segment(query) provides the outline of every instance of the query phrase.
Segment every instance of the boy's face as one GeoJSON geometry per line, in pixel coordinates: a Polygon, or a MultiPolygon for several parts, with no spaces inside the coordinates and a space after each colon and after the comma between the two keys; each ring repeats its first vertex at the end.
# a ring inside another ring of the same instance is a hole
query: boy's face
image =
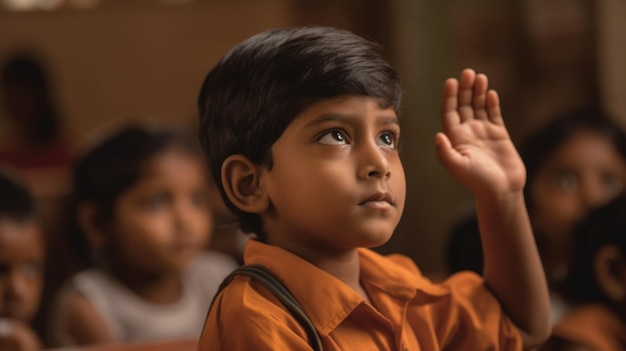
{"type": "Polygon", "coordinates": [[[320,101],[303,110],[288,126],[272,147],[271,151],[273,163],[271,171],[262,166],[260,184],[267,192],[270,202],[269,209],[262,214],[263,224],[269,243],[281,246],[298,253],[315,251],[328,253],[351,250],[357,247],[374,247],[384,244],[391,236],[402,214],[405,200],[405,178],[397,147],[400,131],[397,115],[393,108],[381,108],[378,99],[360,96],[349,96],[320,101]]]}
{"type": "Polygon", "coordinates": [[[45,251],[42,234],[36,222],[18,222],[6,219],[0,219],[0,317],[17,319],[26,322],[30,322],[38,311],[43,285],[43,267],[45,256],[45,251]]]}

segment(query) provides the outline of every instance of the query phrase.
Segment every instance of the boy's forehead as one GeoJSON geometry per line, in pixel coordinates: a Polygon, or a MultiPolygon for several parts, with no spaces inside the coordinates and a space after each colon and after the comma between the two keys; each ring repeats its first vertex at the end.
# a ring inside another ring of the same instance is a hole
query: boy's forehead
{"type": "Polygon", "coordinates": [[[393,106],[386,104],[384,100],[380,98],[374,97],[355,95],[347,95],[319,100],[307,106],[297,114],[292,122],[297,121],[300,123],[306,123],[305,119],[339,120],[350,117],[358,119],[364,115],[368,108],[374,107],[378,112],[381,121],[388,123],[393,123],[398,124],[399,120],[396,112],[393,106]]]}

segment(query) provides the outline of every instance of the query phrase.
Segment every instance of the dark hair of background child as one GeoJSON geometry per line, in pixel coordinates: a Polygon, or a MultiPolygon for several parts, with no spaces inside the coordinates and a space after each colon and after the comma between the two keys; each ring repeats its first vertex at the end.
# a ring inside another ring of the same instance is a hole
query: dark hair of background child
{"type": "Polygon", "coordinates": [[[592,210],[585,219],[580,222],[574,234],[575,244],[575,257],[571,272],[564,284],[564,291],[572,301],[582,303],[599,302],[609,306],[614,310],[619,310],[619,306],[614,306],[615,302],[606,295],[599,285],[594,272],[594,258],[599,249],[606,245],[612,245],[618,248],[626,255],[626,195],[621,195],[605,205],[592,210]]]}
{"type": "MultiPolygon", "coordinates": [[[[4,63],[0,72],[0,81],[5,88],[26,89],[34,100],[29,103],[36,103],[39,110],[35,120],[23,121],[16,121],[20,123],[26,123],[27,130],[30,134],[33,141],[45,142],[56,138],[60,132],[60,123],[57,109],[54,103],[53,97],[46,68],[35,55],[27,52],[19,52],[7,59],[4,63]]],[[[21,108],[21,106],[16,106],[16,108],[21,108]]]]}
{"type": "Polygon", "coordinates": [[[9,220],[24,223],[22,222],[36,221],[38,218],[37,206],[34,199],[28,191],[27,188],[11,176],[0,171],[0,220],[9,220]]]}

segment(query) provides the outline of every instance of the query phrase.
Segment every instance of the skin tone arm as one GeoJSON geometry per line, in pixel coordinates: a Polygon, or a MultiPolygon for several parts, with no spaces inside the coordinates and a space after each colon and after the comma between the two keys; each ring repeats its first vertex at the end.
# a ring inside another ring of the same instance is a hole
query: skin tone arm
{"type": "Polygon", "coordinates": [[[88,344],[109,343],[115,341],[108,331],[107,327],[95,309],[83,296],[78,293],[74,293],[66,297],[64,309],[65,313],[61,322],[66,333],[68,333],[77,344],[83,345],[88,344]]]}
{"type": "Polygon", "coordinates": [[[526,170],[503,122],[497,92],[487,89],[487,77],[466,68],[459,79],[449,79],[445,82],[441,113],[443,132],[436,135],[437,156],[444,167],[460,182],[474,194],[484,253],[484,278],[487,285],[502,304],[503,309],[521,331],[525,347],[532,348],[544,342],[550,334],[550,310],[547,284],[535,243],[523,196],[523,189],[526,179],[526,170]]]}
{"type": "Polygon", "coordinates": [[[24,322],[17,320],[5,318],[0,318],[0,350],[11,351],[40,351],[42,346],[38,337],[34,331],[27,325],[24,322]]]}

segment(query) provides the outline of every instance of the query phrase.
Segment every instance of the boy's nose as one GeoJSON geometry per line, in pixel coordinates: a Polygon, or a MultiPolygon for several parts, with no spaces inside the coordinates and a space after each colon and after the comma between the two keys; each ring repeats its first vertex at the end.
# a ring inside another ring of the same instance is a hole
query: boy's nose
{"type": "Polygon", "coordinates": [[[384,152],[374,141],[363,147],[361,158],[361,168],[359,172],[360,177],[364,179],[373,178],[381,178],[388,177],[390,174],[389,162],[384,152]]]}

